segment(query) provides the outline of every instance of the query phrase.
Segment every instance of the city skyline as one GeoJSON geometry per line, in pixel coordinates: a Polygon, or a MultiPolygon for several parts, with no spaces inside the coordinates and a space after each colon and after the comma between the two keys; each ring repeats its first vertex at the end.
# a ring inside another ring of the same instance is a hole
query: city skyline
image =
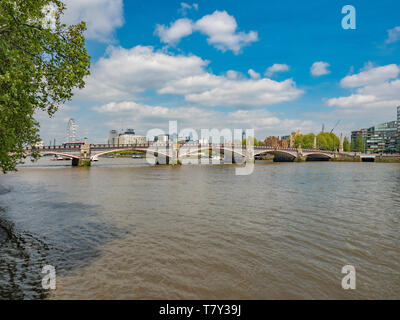
{"type": "Polygon", "coordinates": [[[272,0],[266,7],[258,1],[247,4],[234,1],[229,3],[200,1],[194,3],[177,1],[166,4],[154,0],[146,5],[127,1],[98,2],[94,11],[91,2],[68,0],[65,22],[73,23],[80,19],[87,21],[87,47],[92,59],[91,75],[87,80],[87,85],[50,120],[42,114],[36,115],[41,124],[41,136],[44,141],[64,139],[68,118],[75,118],[80,127],[80,136],[88,136],[89,141],[102,142],[107,140],[109,130],[133,127],[143,134],[151,128],[167,129],[169,120],[177,120],[179,128],[254,128],[256,137],[282,136],[298,129],[305,133],[311,132],[318,133],[324,124],[327,131],[332,129],[337,121],[342,120],[334,132],[350,136],[351,131],[396,119],[396,106],[400,105],[399,29],[396,14],[399,5],[383,0],[379,6],[359,1],[351,2],[356,10],[357,24],[355,30],[344,30],[341,25],[343,1],[323,5],[314,0],[306,5],[287,0],[285,7],[272,0]],[[155,13],[151,8],[156,6],[159,10],[155,13]],[[379,9],[386,15],[379,15],[379,9]]]}
{"type": "MultiPolygon", "coordinates": [[[[345,135],[343,137],[353,144],[352,151],[356,151],[356,143],[357,137],[361,134],[363,135],[364,153],[368,148],[364,146],[367,142],[367,132],[374,133],[376,127],[391,125],[392,126],[394,141],[394,150],[398,150],[400,147],[400,106],[396,107],[397,120],[393,120],[382,123],[376,124],[368,128],[362,128],[354,130],[351,130],[351,134],[348,136],[345,135]]],[[[111,129],[106,143],[111,144],[119,144],[115,142],[110,142],[110,138],[112,141],[111,135],[120,136],[126,134],[131,134],[145,138],[146,138],[146,141],[156,141],[156,139],[159,135],[149,135],[143,136],[142,133],[137,134],[134,128],[118,129],[111,129]]],[[[66,133],[67,138],[64,140],[67,142],[71,142],[70,132],[71,134],[71,122],[73,123],[74,137],[73,141],[82,141],[88,137],[80,137],[75,135],[79,127],[73,118],[69,118],[66,133]]],[[[290,134],[278,135],[269,135],[259,140],[265,142],[270,138],[276,138],[279,140],[286,140],[291,136],[289,135],[304,133],[299,129],[296,131],[291,131],[290,134]]],[[[182,132],[186,133],[188,128],[176,128],[178,131],[174,134],[176,139],[187,139],[187,135],[181,134],[182,132]]],[[[305,134],[312,134],[316,136],[320,133],[329,132],[329,131],[325,131],[325,124],[324,124],[319,132],[308,132],[305,134]]],[[[52,141],[50,138],[49,146],[56,145],[56,140],[54,137],[52,141]]],[[[333,133],[340,122],[340,120],[338,120],[330,132],[333,133]]],[[[189,128],[191,133],[193,129],[199,135],[202,129],[198,129],[189,128]]],[[[168,131],[161,135],[168,136],[170,135],[168,131]]],[[[44,145],[45,141],[41,140],[40,145],[44,145]]],[[[243,129],[242,140],[243,140],[244,131],[243,129]]],[[[387,152],[379,149],[379,152],[383,151],[385,153],[387,152]]],[[[340,136],[344,134],[341,131],[340,136]]],[[[191,141],[190,135],[188,141],[191,141]]],[[[240,141],[237,138],[236,141],[240,141]]],[[[369,150],[370,153],[373,150],[369,150]]]]}

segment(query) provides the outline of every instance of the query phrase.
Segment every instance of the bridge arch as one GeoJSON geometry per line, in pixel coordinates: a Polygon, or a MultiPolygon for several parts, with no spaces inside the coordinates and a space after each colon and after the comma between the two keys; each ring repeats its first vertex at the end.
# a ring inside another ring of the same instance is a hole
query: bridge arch
{"type": "MultiPolygon", "coordinates": [[[[58,152],[49,150],[40,150],[39,152],[42,156],[45,155],[57,155],[64,156],[66,157],[79,159],[80,157],[79,155],[75,155],[62,152],[58,152]]],[[[29,155],[33,154],[31,153],[33,152],[27,152],[24,154],[29,155]]]]}
{"type": "Polygon", "coordinates": [[[330,153],[318,152],[309,152],[311,153],[306,153],[302,155],[307,159],[305,160],[324,160],[326,161],[331,159],[332,157],[333,159],[333,155],[329,154],[330,153]]]}
{"type": "Polygon", "coordinates": [[[292,160],[295,160],[297,157],[297,153],[295,154],[292,152],[288,150],[264,150],[256,152],[255,152],[254,156],[261,156],[261,155],[269,153],[274,155],[277,156],[282,156],[292,160]]]}
{"type": "Polygon", "coordinates": [[[245,158],[247,156],[244,154],[234,149],[225,147],[213,146],[200,147],[200,148],[193,149],[189,146],[183,146],[182,149],[189,149],[189,151],[185,153],[181,154],[180,152],[179,156],[182,157],[183,157],[191,155],[198,153],[202,151],[209,150],[220,150],[227,151],[240,155],[240,156],[245,158]]]}
{"type": "Polygon", "coordinates": [[[91,160],[95,159],[93,158],[98,158],[98,157],[103,155],[121,151],[141,151],[146,153],[148,152],[154,155],[156,153],[157,153],[166,157],[168,158],[171,156],[167,153],[156,149],[148,148],[121,148],[119,149],[107,150],[99,153],[93,154],[92,153],[91,160]]]}

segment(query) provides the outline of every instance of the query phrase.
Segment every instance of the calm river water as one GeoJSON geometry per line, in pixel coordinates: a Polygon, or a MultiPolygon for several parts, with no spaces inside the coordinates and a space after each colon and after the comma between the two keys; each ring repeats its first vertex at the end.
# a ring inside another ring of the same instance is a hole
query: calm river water
{"type": "Polygon", "coordinates": [[[71,299],[328,299],[368,298],[400,299],[400,165],[375,163],[257,163],[251,176],[235,176],[235,165],[219,165],[149,166],[134,159],[103,159],[90,168],[72,168],[61,162],[52,163],[47,159],[41,159],[38,163],[21,168],[19,172],[0,176],[0,299],[38,299],[42,298],[71,299]],[[42,267],[48,264],[55,266],[57,274],[57,288],[54,292],[41,289],[42,267]],[[342,290],[342,267],[349,264],[356,268],[356,290],[342,290]]]}

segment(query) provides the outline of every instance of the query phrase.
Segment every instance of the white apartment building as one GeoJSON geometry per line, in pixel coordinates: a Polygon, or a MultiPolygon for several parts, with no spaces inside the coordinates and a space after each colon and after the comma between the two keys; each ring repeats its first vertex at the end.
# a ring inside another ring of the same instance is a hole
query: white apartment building
{"type": "Polygon", "coordinates": [[[121,134],[120,136],[119,134],[118,140],[120,145],[123,144],[145,144],[146,142],[146,137],[144,136],[133,134],[121,134]]]}
{"type": "Polygon", "coordinates": [[[145,144],[147,141],[145,136],[137,135],[133,129],[128,129],[124,132],[118,134],[116,130],[112,130],[110,131],[108,143],[111,144],[117,144],[121,145],[126,144],[145,144]]]}
{"type": "Polygon", "coordinates": [[[163,135],[159,135],[158,134],[157,139],[156,141],[160,143],[167,143],[169,140],[169,135],[167,134],[161,134],[163,135]]]}

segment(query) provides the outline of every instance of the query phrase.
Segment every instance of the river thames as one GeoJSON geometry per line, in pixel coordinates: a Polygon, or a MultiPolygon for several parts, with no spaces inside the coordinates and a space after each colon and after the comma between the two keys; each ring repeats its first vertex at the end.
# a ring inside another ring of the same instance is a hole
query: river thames
{"type": "Polygon", "coordinates": [[[102,159],[90,168],[72,168],[62,161],[51,163],[47,158],[20,168],[18,172],[0,176],[0,299],[295,299],[400,299],[400,164],[315,162],[299,163],[257,163],[251,176],[235,176],[235,165],[148,166],[141,160],[122,159],[102,159]],[[43,265],[53,265],[56,269],[57,290],[48,292],[41,287],[43,265]],[[342,290],[342,268],[352,264],[356,270],[356,290],[342,290]]]}

